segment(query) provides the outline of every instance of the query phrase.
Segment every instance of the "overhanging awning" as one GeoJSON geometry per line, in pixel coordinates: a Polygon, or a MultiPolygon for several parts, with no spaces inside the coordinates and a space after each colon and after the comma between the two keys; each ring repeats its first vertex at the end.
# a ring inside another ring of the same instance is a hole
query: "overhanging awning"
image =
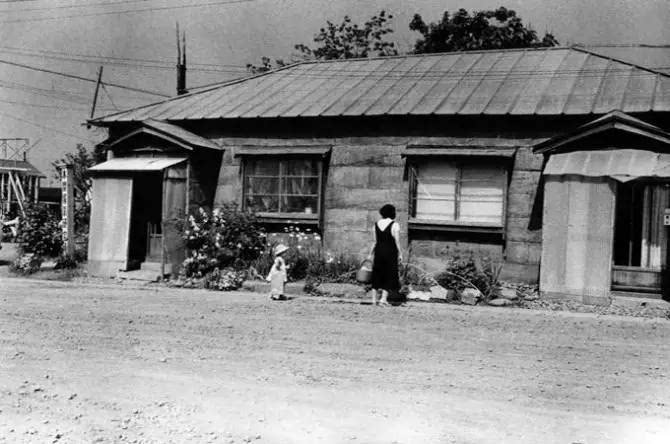
{"type": "Polygon", "coordinates": [[[480,146],[465,147],[457,146],[437,146],[416,145],[409,146],[401,152],[401,157],[414,156],[468,156],[491,157],[502,157],[509,158],[513,157],[516,151],[516,147],[502,147],[480,146]]]}
{"type": "Polygon", "coordinates": [[[88,170],[92,172],[113,172],[136,171],[161,171],[188,159],[181,157],[128,157],[126,158],[115,158],[97,165],[88,170]]]}
{"type": "Polygon", "coordinates": [[[610,177],[621,182],[626,182],[641,177],[670,177],[670,154],[659,153],[643,150],[623,149],[615,150],[579,151],[561,154],[555,154],[550,156],[543,173],[545,175],[577,175],[589,177],[610,177]]]}
{"type": "Polygon", "coordinates": [[[243,146],[235,149],[234,154],[235,157],[240,156],[268,155],[315,155],[325,157],[330,152],[331,148],[330,146],[243,146]]]}

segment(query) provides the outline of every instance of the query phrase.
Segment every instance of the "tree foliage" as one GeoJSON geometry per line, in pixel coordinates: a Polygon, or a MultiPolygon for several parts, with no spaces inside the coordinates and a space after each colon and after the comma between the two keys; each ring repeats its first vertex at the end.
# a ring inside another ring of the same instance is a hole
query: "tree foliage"
{"type": "MultiPolygon", "coordinates": [[[[354,23],[349,16],[345,16],[340,24],[327,21],[326,25],[314,37],[315,46],[311,47],[302,43],[294,46],[297,52],[294,56],[294,60],[324,60],[358,58],[364,58],[372,56],[384,56],[397,55],[397,50],[394,42],[387,40],[389,34],[393,33],[390,23],[393,16],[382,9],[378,14],[373,16],[361,25],[354,23]]],[[[260,65],[247,64],[247,69],[254,74],[268,71],[286,64],[283,60],[276,60],[274,66],[269,58],[263,57],[260,65]]]]}
{"type": "Polygon", "coordinates": [[[409,26],[411,30],[419,32],[423,37],[416,42],[414,50],[415,54],[486,49],[501,49],[556,46],[558,42],[552,34],[546,32],[543,38],[539,39],[536,31],[522,23],[521,17],[517,16],[515,11],[504,7],[493,10],[475,11],[471,14],[462,8],[452,15],[446,10],[440,22],[426,24],[419,14],[415,14],[409,26]]]}

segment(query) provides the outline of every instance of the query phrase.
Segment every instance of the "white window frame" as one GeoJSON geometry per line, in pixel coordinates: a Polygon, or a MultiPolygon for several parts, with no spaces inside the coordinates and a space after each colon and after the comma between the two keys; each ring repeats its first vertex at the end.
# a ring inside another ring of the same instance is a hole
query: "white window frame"
{"type": "Polygon", "coordinates": [[[415,157],[408,160],[409,200],[409,222],[414,228],[429,227],[438,229],[442,227],[446,228],[465,229],[471,228],[475,230],[480,229],[487,232],[492,231],[504,232],[507,216],[508,189],[510,168],[507,164],[502,170],[503,195],[501,220],[495,223],[491,222],[463,221],[458,219],[460,211],[460,202],[462,181],[461,180],[463,165],[500,165],[501,158],[484,158],[480,157],[472,158],[456,157],[430,156],[428,157],[415,157]],[[416,212],[418,173],[421,165],[436,161],[440,163],[451,164],[457,168],[457,175],[454,194],[454,219],[422,219],[416,217],[416,212]]]}

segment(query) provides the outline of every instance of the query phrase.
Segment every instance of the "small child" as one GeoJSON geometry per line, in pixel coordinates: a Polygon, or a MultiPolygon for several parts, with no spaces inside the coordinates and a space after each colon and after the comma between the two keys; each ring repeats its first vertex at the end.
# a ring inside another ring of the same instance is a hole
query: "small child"
{"type": "Polygon", "coordinates": [[[282,256],[289,248],[283,244],[278,244],[275,249],[275,261],[266,279],[271,283],[270,299],[275,300],[286,300],[284,293],[284,287],[287,280],[287,271],[288,267],[285,263],[284,259],[282,256]]]}

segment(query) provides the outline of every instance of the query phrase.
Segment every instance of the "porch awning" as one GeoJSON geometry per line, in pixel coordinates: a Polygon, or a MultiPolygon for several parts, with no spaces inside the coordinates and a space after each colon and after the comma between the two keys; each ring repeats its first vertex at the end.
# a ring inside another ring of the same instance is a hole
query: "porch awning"
{"type": "Polygon", "coordinates": [[[235,149],[234,154],[235,157],[242,156],[267,155],[315,155],[325,157],[331,150],[331,146],[320,146],[243,146],[235,149]]]}
{"type": "Polygon", "coordinates": [[[92,172],[114,172],[137,171],[161,171],[167,168],[187,160],[185,157],[126,157],[124,158],[115,158],[97,165],[88,170],[92,172]]]}
{"type": "Polygon", "coordinates": [[[467,156],[500,157],[510,158],[514,156],[516,149],[515,147],[476,146],[440,146],[418,145],[410,145],[401,152],[401,157],[414,156],[467,156]]]}
{"type": "Polygon", "coordinates": [[[610,177],[621,182],[626,182],[641,177],[670,177],[670,154],[658,153],[644,150],[626,149],[617,149],[613,150],[579,151],[561,154],[555,154],[550,156],[543,173],[545,175],[577,175],[589,177],[610,177]]]}

